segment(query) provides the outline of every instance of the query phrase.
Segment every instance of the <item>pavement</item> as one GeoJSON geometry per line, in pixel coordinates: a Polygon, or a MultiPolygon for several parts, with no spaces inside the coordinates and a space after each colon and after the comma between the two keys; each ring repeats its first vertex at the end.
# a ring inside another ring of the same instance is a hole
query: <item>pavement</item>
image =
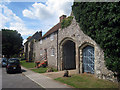
{"type": "Polygon", "coordinates": [[[25,68],[26,67],[22,67],[22,69],[25,71],[21,72],[27,77],[39,85],[44,88],[72,88],[72,87],[67,85],[54,80],[52,78],[48,77],[43,74],[41,74],[37,73],[25,68]]]}

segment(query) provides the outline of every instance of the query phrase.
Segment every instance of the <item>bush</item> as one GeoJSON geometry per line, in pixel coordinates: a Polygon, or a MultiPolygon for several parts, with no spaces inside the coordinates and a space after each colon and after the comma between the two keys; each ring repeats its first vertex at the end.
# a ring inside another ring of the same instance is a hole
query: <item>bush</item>
{"type": "Polygon", "coordinates": [[[74,17],[70,16],[67,18],[63,19],[61,23],[61,27],[62,29],[68,27],[71,23],[73,18],[74,17]]]}

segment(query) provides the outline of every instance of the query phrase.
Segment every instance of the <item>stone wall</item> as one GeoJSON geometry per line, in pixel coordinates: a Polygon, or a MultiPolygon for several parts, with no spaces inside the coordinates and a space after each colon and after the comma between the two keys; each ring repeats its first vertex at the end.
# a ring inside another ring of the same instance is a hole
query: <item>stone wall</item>
{"type": "Polygon", "coordinates": [[[90,46],[94,47],[94,58],[95,56],[94,63],[94,75],[99,78],[106,79],[113,81],[117,81],[116,80],[113,75],[113,73],[106,68],[104,58],[104,53],[102,49],[101,49],[97,43],[88,36],[84,34],[82,30],[80,28],[78,24],[74,18],[71,24],[71,25],[66,28],[62,29],[59,29],[58,38],[58,44],[59,50],[58,57],[59,57],[58,61],[59,65],[58,63],[58,69],[61,70],[62,70],[63,54],[62,50],[62,46],[66,41],[70,40],[74,42],[75,42],[76,48],[76,73],[81,73],[84,71],[82,70],[83,64],[83,60],[81,59],[83,59],[82,55],[83,57],[82,52],[83,48],[89,45],[90,46]]]}
{"type": "Polygon", "coordinates": [[[90,46],[94,48],[94,75],[99,78],[103,79],[107,79],[112,81],[116,81],[116,79],[113,75],[113,72],[112,72],[106,68],[104,58],[104,53],[102,49],[101,49],[97,43],[88,36],[83,33],[75,19],[74,17],[71,25],[66,28],[62,29],[59,29],[57,33],[56,31],[55,33],[50,35],[43,39],[34,43],[34,51],[33,49],[35,56],[35,60],[38,61],[42,60],[42,58],[44,55],[45,48],[47,50],[47,54],[48,66],[51,67],[58,68],[58,70],[63,70],[63,47],[64,43],[68,41],[69,40],[75,43],[75,50],[76,54],[75,58],[76,62],[76,74],[83,73],[83,50],[86,46],[90,46]],[[52,48],[54,48],[54,55],[50,55],[52,54],[52,48]],[[51,40],[51,36],[53,35],[54,40],[51,40]]]}
{"type": "Polygon", "coordinates": [[[47,54],[48,66],[51,67],[57,68],[57,32],[54,33],[43,39],[42,38],[42,42],[41,40],[37,42],[34,44],[35,50],[35,60],[38,61],[42,60],[42,56],[43,57],[45,52],[44,51],[45,48],[47,50],[47,54]],[[52,55],[52,49],[54,49],[54,55],[52,55]]]}

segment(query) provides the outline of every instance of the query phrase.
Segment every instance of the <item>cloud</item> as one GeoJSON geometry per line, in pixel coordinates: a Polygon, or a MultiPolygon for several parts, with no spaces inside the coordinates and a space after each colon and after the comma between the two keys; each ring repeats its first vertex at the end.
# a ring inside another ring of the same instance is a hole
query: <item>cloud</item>
{"type": "Polygon", "coordinates": [[[32,6],[27,9],[24,9],[22,12],[24,17],[26,17],[34,20],[38,20],[42,23],[39,24],[42,24],[41,28],[43,33],[44,33],[46,32],[56,24],[59,22],[59,17],[63,15],[63,14],[69,16],[71,14],[72,8],[71,6],[73,5],[73,0],[48,0],[44,3],[39,3],[35,2],[32,6]]]}
{"type": "Polygon", "coordinates": [[[63,0],[48,0],[45,4],[41,3],[36,3],[38,2],[34,3],[31,7],[28,8],[30,9],[27,9],[23,10],[23,16],[26,17],[33,19],[38,19],[45,22],[46,21],[52,21],[54,23],[58,22],[60,16],[64,14],[69,15],[70,15],[71,11],[71,7],[73,3],[73,0],[69,0],[69,3],[68,0],[67,1],[63,0]]]}
{"type": "MultiPolygon", "coordinates": [[[[69,2],[65,0],[47,0],[46,2],[38,3],[37,2],[35,3],[31,6],[27,8],[22,11],[23,16],[29,18],[28,21],[22,21],[25,19],[21,20],[23,19],[21,18],[14,13],[13,12],[13,11],[8,8],[6,4],[2,5],[0,5],[0,9],[1,7],[4,11],[4,13],[1,13],[0,11],[0,29],[4,29],[2,28],[16,30],[25,38],[29,36],[29,35],[33,35],[37,30],[37,26],[38,27],[38,31],[42,29],[43,33],[44,33],[50,29],[52,27],[59,22],[59,17],[64,14],[68,16],[70,15],[72,7],[71,9],[71,7],[73,3],[73,0],[69,0],[69,2]],[[30,21],[35,21],[33,22],[29,22],[29,20],[30,19],[31,19],[30,21]]],[[[26,41],[25,39],[24,42],[26,41]]],[[[9,1],[11,0],[7,0],[9,1]]]]}
{"type": "Polygon", "coordinates": [[[0,0],[0,4],[1,3],[5,5],[9,4],[11,1],[12,0],[0,0]]]}
{"type": "Polygon", "coordinates": [[[13,13],[12,10],[11,10],[4,5],[0,5],[0,9],[1,8],[5,11],[2,13],[0,13],[0,29],[5,29],[3,28],[7,29],[16,30],[20,33],[22,34],[20,35],[27,35],[35,33],[35,30],[28,29],[25,25],[23,20],[17,16],[15,16],[17,15],[13,13]],[[9,23],[9,25],[8,26],[5,24],[9,23]]]}

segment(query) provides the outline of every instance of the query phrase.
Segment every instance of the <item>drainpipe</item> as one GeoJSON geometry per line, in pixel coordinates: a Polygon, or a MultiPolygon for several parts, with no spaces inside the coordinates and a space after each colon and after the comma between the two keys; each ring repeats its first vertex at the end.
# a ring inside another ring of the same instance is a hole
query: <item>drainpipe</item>
{"type": "Polygon", "coordinates": [[[59,29],[57,32],[57,71],[58,69],[58,33],[59,29]]]}

